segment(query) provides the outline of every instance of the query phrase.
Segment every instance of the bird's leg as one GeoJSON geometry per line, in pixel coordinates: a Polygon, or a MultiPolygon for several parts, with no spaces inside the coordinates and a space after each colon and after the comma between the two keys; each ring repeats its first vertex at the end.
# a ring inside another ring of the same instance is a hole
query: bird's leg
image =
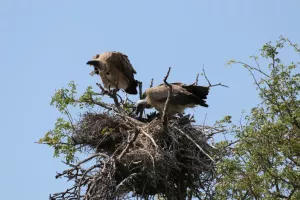
{"type": "Polygon", "coordinates": [[[104,95],[109,93],[100,83],[96,83],[96,84],[101,90],[101,91],[100,95],[104,95]]]}

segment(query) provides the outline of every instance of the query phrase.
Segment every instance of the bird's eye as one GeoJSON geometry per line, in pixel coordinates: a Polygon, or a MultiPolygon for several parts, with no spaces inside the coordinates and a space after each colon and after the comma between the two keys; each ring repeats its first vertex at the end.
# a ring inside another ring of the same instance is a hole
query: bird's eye
{"type": "Polygon", "coordinates": [[[108,75],[111,73],[109,72],[107,73],[105,74],[108,75]]]}

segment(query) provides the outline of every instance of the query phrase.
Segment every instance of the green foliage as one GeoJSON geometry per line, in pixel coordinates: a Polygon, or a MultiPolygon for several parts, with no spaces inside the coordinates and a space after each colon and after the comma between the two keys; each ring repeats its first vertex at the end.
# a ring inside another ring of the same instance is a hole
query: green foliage
{"type": "MultiPolygon", "coordinates": [[[[86,91],[82,95],[77,98],[77,88],[75,82],[71,81],[68,88],[63,88],[56,91],[52,99],[50,104],[54,106],[64,115],[66,119],[62,118],[58,118],[53,129],[47,132],[44,137],[39,140],[39,143],[48,145],[54,148],[54,157],[58,157],[62,154],[65,155],[65,163],[71,163],[75,161],[75,152],[81,152],[81,148],[76,146],[71,138],[71,134],[75,129],[69,107],[77,108],[81,109],[88,108],[93,108],[96,102],[100,103],[101,99],[98,97],[92,97],[96,95],[91,86],[87,87],[86,91]]],[[[104,134],[108,132],[112,130],[105,130],[104,134]]]]}
{"type": "Polygon", "coordinates": [[[74,157],[76,150],[76,148],[71,139],[69,135],[69,134],[72,129],[73,128],[71,123],[67,121],[66,121],[62,118],[58,118],[55,124],[55,128],[54,129],[47,132],[44,137],[39,140],[39,143],[45,143],[54,148],[54,157],[59,157],[61,153],[62,154],[65,154],[65,159],[67,163],[73,162],[74,161],[74,157]]]}
{"type": "MultiPolygon", "coordinates": [[[[281,37],[279,41],[274,45],[270,43],[265,44],[261,50],[261,58],[269,61],[268,67],[262,68],[258,62],[259,57],[252,57],[255,62],[255,66],[251,66],[245,63],[232,60],[228,64],[242,64],[250,73],[253,77],[258,90],[261,101],[260,105],[252,109],[250,114],[245,117],[246,124],[240,125],[232,125],[232,132],[235,133],[238,142],[235,146],[232,154],[224,159],[218,165],[218,171],[219,179],[216,187],[217,199],[300,199],[300,193],[300,102],[299,98],[300,84],[300,75],[297,71],[297,64],[293,63],[286,65],[278,58],[279,50],[289,44],[299,53],[297,46],[292,44],[289,40],[281,37]]],[[[221,122],[228,123],[230,118],[225,119],[221,122]]]]}

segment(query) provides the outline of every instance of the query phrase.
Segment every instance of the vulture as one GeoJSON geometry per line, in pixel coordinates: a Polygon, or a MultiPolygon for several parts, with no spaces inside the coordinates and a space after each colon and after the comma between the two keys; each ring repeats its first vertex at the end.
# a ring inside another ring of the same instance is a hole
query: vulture
{"type": "MultiPolygon", "coordinates": [[[[171,116],[177,113],[182,114],[186,108],[192,108],[198,105],[205,107],[209,107],[206,103],[207,96],[209,92],[209,87],[200,86],[192,85],[186,85],[182,83],[171,83],[172,89],[172,95],[169,101],[168,109],[166,112],[166,116],[171,116]]],[[[169,88],[162,84],[161,85],[147,89],[145,92],[146,98],[138,101],[136,104],[136,115],[140,114],[146,108],[150,108],[154,107],[162,115],[164,109],[165,103],[167,99],[169,88]]]]}
{"type": "Polygon", "coordinates": [[[124,89],[126,93],[131,94],[137,94],[138,81],[134,79],[134,74],[136,74],[135,70],[132,66],[127,56],[127,55],[115,51],[113,52],[107,52],[94,56],[92,60],[88,61],[87,64],[94,67],[94,72],[91,73],[99,74],[105,88],[109,90],[113,88],[117,90],[124,89]]]}

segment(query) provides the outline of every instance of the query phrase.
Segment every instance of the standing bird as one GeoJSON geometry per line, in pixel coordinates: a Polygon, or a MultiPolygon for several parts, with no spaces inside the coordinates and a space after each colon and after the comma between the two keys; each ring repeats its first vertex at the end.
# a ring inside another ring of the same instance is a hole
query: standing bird
{"type": "MultiPolygon", "coordinates": [[[[205,100],[209,92],[209,87],[200,86],[192,85],[187,85],[180,83],[171,83],[172,89],[172,95],[169,101],[168,109],[166,112],[166,116],[171,116],[177,113],[183,113],[186,108],[192,108],[198,105],[205,107],[208,107],[205,100]]],[[[162,115],[164,108],[168,95],[169,88],[162,84],[161,85],[147,89],[145,93],[146,99],[140,100],[136,103],[136,115],[140,114],[145,108],[149,108],[154,107],[162,115]]]]}
{"type": "Polygon", "coordinates": [[[127,56],[127,55],[115,51],[113,52],[107,52],[94,56],[93,59],[87,62],[88,65],[92,65],[94,68],[94,73],[99,75],[103,83],[104,87],[109,90],[114,87],[117,90],[124,89],[126,93],[131,94],[137,94],[138,81],[134,79],[134,74],[136,74],[135,70],[132,66],[127,56]]]}

